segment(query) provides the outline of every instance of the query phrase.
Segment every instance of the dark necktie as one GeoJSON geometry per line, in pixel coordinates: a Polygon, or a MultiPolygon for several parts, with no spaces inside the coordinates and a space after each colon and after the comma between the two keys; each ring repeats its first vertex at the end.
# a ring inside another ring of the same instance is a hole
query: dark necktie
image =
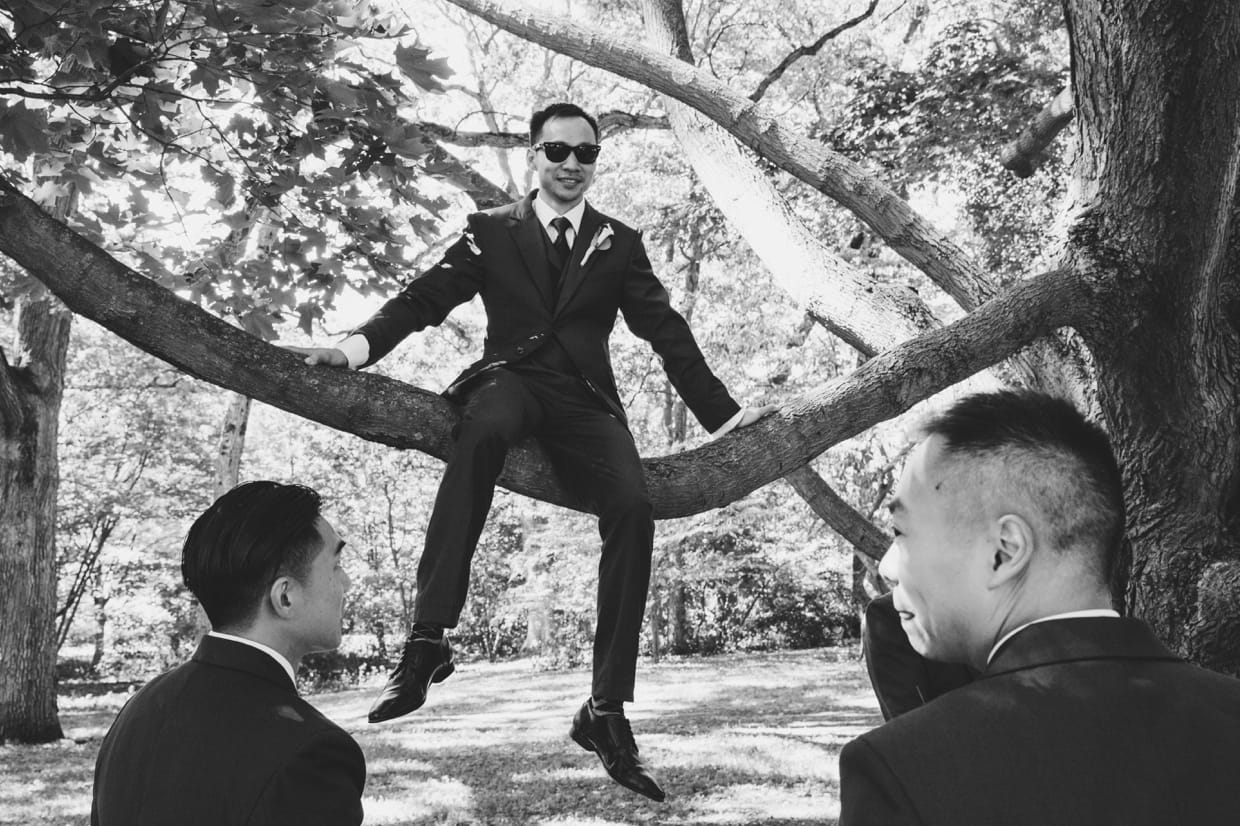
{"type": "Polygon", "coordinates": [[[553,243],[553,248],[558,258],[558,264],[561,270],[567,265],[571,252],[567,237],[567,233],[571,226],[570,222],[565,216],[559,216],[551,220],[550,226],[556,230],[558,234],[553,243]]]}

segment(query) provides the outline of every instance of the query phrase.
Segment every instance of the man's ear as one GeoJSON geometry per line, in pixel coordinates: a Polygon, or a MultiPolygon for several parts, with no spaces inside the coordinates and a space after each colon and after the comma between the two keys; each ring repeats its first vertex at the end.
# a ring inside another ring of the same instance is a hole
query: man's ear
{"type": "Polygon", "coordinates": [[[526,155],[527,167],[530,171],[535,171],[535,160],[536,150],[532,147],[528,147],[526,155]]]}
{"type": "Polygon", "coordinates": [[[1004,584],[1021,575],[1028,569],[1034,548],[1034,533],[1031,526],[1023,517],[1013,514],[1004,514],[998,518],[995,541],[992,550],[990,586],[995,587],[1004,584]]]}
{"type": "Polygon", "coordinates": [[[268,593],[268,601],[273,613],[278,617],[286,619],[290,618],[299,597],[298,584],[291,576],[280,576],[272,584],[268,593]]]}

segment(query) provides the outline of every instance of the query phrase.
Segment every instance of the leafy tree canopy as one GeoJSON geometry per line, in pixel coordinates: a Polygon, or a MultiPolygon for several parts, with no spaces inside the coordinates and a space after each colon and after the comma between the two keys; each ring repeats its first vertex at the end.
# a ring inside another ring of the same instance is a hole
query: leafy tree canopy
{"type": "Polygon", "coordinates": [[[441,91],[451,69],[425,47],[403,13],[378,3],[155,2],[95,0],[66,4],[52,0],[15,0],[0,12],[0,148],[42,201],[73,192],[94,200],[72,217],[77,228],[140,269],[220,314],[232,314],[254,334],[275,337],[272,322],[292,312],[306,331],[346,285],[372,291],[402,277],[409,253],[436,235],[444,200],[428,193],[423,180],[437,171],[428,157],[435,141],[410,117],[422,93],[441,91]]]}

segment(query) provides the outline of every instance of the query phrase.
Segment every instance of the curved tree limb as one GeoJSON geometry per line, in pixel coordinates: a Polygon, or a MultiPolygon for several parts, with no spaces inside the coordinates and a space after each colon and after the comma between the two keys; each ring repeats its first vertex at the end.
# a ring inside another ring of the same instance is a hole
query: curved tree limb
{"type": "Polygon", "coordinates": [[[772,84],[779,80],[792,65],[803,57],[816,55],[826,43],[845,31],[855,27],[872,15],[880,0],[871,0],[864,12],[826,32],[812,44],[800,46],[784,57],[781,61],[759,84],[749,99],[756,102],[761,99],[772,84]]]}
{"type": "Polygon", "coordinates": [[[425,165],[432,174],[446,181],[469,197],[478,210],[482,210],[510,203],[512,199],[508,192],[444,149],[439,143],[435,143],[426,158],[425,165]]]}
{"type": "MultiPolygon", "coordinates": [[[[423,121],[412,124],[430,138],[440,143],[465,147],[484,147],[500,149],[524,148],[529,142],[529,135],[523,132],[479,131],[461,131],[445,125],[423,121]]],[[[613,110],[609,110],[596,115],[600,132],[604,137],[640,129],[666,130],[670,127],[665,117],[613,110]]]]}
{"type": "Polygon", "coordinates": [[[757,153],[854,212],[900,255],[915,265],[967,310],[994,294],[995,283],[966,252],[912,209],[895,191],[853,161],[808,138],[783,127],[778,117],[703,71],[669,56],[607,36],[564,19],[528,9],[513,11],[493,0],[449,0],[449,2],[511,33],[558,52],[638,82],[690,106],[716,122],[757,153]]]}
{"type": "Polygon", "coordinates": [[[1019,177],[1024,178],[1031,176],[1041,162],[1041,154],[1068,124],[1073,116],[1073,101],[1071,87],[1065,87],[1045,106],[1015,139],[1002,147],[1000,151],[1000,163],[1019,177]]]}
{"type": "MultiPolygon", "coordinates": [[[[939,323],[912,289],[883,282],[846,261],[806,227],[749,154],[723,128],[677,100],[665,96],[661,98],[675,136],[715,204],[763,262],[777,284],[826,329],[869,358],[939,323]]],[[[680,0],[643,0],[641,5],[647,39],[653,48],[673,54],[683,61],[693,61],[680,0]]]]}
{"type": "MultiPolygon", "coordinates": [[[[255,338],[185,301],[112,258],[105,251],[52,218],[0,176],[0,249],[29,271],[73,310],[191,375],[362,438],[443,458],[451,449],[450,431],[458,416],[456,409],[436,394],[379,375],[306,366],[298,356],[255,338]]],[[[906,410],[919,401],[1020,350],[1027,343],[1084,317],[1092,304],[1084,282],[1071,272],[1055,270],[1019,283],[953,325],[931,331],[869,360],[852,374],[794,402],[767,419],[700,448],[643,462],[658,519],[689,515],[725,505],[805,464],[830,446],[906,410]]],[[[499,484],[520,493],[580,510],[589,510],[571,491],[562,490],[537,444],[528,442],[511,453],[499,484]]]]}
{"type": "Polygon", "coordinates": [[[891,543],[891,537],[875,525],[840,496],[823,477],[807,465],[788,474],[785,479],[820,518],[860,553],[874,562],[880,561],[891,543]]]}
{"type": "MultiPolygon", "coordinates": [[[[664,96],[662,100],[677,139],[717,205],[758,254],[779,285],[805,307],[811,323],[815,321],[869,358],[939,323],[913,291],[885,284],[852,266],[810,233],[758,166],[726,131],[686,105],[664,96]]],[[[866,557],[880,558],[888,543],[882,532],[835,493],[827,481],[808,465],[793,470],[785,479],[823,521],[866,557]]],[[[666,51],[687,62],[694,61],[681,0],[642,0],[641,7],[647,37],[653,48],[666,51]]]]}

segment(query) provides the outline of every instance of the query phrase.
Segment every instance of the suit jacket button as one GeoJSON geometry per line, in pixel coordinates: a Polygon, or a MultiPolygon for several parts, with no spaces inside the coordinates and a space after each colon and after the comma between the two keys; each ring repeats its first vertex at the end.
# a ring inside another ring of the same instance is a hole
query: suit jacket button
{"type": "Polygon", "coordinates": [[[519,355],[523,355],[525,352],[525,348],[522,346],[518,346],[516,349],[516,354],[519,355]]]}

